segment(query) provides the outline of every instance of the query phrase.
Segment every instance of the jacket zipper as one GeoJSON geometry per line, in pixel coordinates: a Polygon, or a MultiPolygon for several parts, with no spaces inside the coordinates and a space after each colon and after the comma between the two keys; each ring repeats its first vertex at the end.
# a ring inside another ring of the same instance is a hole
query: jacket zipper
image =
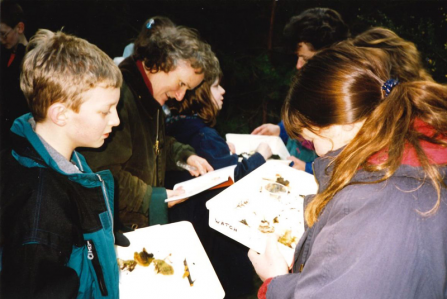
{"type": "Polygon", "coordinates": [[[86,240],[86,245],[88,250],[87,257],[92,263],[94,269],[96,274],[99,286],[101,293],[103,296],[107,296],[108,294],[107,288],[105,283],[103,274],[99,259],[97,255],[96,249],[93,240],[86,240]]]}
{"type": "MultiPolygon", "coordinates": [[[[113,217],[110,206],[108,197],[107,192],[105,185],[105,182],[104,182],[99,174],[96,174],[99,179],[101,183],[101,186],[103,194],[104,195],[107,209],[111,223],[112,229],[112,233],[114,230],[114,226],[113,217]]],[[[115,242],[115,237],[113,233],[114,244],[115,242]]]]}

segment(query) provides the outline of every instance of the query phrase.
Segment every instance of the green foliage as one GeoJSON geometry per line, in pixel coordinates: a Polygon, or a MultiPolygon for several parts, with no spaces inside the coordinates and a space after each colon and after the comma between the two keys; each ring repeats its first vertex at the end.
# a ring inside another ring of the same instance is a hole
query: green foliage
{"type": "Polygon", "coordinates": [[[223,69],[227,95],[225,95],[224,109],[218,119],[217,129],[223,134],[228,132],[237,133],[249,133],[256,127],[262,124],[264,121],[276,123],[280,121],[280,110],[290,83],[290,79],[295,70],[290,64],[274,66],[266,50],[254,55],[250,55],[245,53],[237,54],[236,53],[219,55],[219,58],[223,69]]]}
{"type": "Polygon", "coordinates": [[[425,68],[429,71],[435,80],[439,82],[447,82],[447,15],[443,8],[439,7],[433,11],[431,18],[417,17],[411,15],[399,18],[392,18],[379,10],[374,16],[366,15],[357,15],[359,20],[372,27],[378,26],[387,28],[395,32],[403,38],[413,42],[421,53],[425,68]],[[434,19],[440,20],[436,23],[432,20],[434,19]]]}

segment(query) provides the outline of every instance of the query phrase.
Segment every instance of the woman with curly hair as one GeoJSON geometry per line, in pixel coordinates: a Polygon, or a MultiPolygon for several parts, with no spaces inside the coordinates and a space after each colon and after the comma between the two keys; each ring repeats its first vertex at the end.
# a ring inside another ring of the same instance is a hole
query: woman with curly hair
{"type": "Polygon", "coordinates": [[[124,78],[118,111],[121,122],[120,127],[112,132],[108,143],[98,151],[85,151],[85,156],[94,170],[111,169],[118,186],[116,195],[120,219],[125,226],[142,227],[150,225],[167,223],[167,209],[180,201],[174,201],[167,204],[163,201],[169,197],[177,195],[183,191],[164,189],[165,170],[178,169],[177,162],[186,163],[196,168],[190,174],[197,176],[213,169],[206,160],[196,155],[192,147],[180,143],[165,134],[165,117],[162,107],[169,97],[181,102],[187,90],[194,89],[211,76],[215,67],[215,56],[209,45],[202,41],[195,30],[174,25],[170,20],[164,17],[154,17],[147,20],[135,42],[133,54],[119,65],[124,78]]]}

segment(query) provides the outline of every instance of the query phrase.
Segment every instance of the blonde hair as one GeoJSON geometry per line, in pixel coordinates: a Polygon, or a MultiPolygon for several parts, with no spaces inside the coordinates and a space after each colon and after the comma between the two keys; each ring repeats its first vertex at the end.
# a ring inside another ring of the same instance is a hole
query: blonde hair
{"type": "Polygon", "coordinates": [[[424,172],[438,194],[438,200],[431,210],[422,212],[429,216],[437,210],[441,202],[441,189],[446,187],[439,169],[425,153],[421,142],[426,142],[446,146],[447,126],[447,87],[432,81],[417,81],[403,82],[393,88],[390,94],[385,97],[382,93],[381,87],[391,76],[390,59],[385,52],[374,57],[370,56],[371,52],[366,48],[358,48],[349,43],[341,43],[314,56],[297,75],[292,84],[283,109],[283,117],[286,130],[291,138],[296,138],[304,128],[314,131],[336,124],[351,124],[364,120],[364,124],[356,136],[331,163],[333,171],[326,189],[315,196],[306,208],[305,217],[309,226],[313,226],[326,205],[330,202],[337,193],[347,186],[353,184],[351,180],[359,169],[380,174],[380,178],[372,183],[383,182],[393,175],[401,164],[404,152],[408,147],[413,148],[424,172]],[[428,125],[433,130],[433,134],[424,135],[416,130],[415,123],[419,120],[428,125]],[[370,158],[378,153],[385,153],[377,163],[371,163],[370,158]]]}
{"type": "Polygon", "coordinates": [[[48,109],[53,103],[60,102],[65,104],[77,113],[83,101],[83,93],[98,86],[105,88],[120,88],[122,83],[122,76],[118,67],[114,64],[113,60],[97,47],[83,39],[60,32],[54,32],[41,28],[31,39],[27,47],[27,52],[23,60],[22,71],[20,81],[21,88],[27,100],[28,104],[36,122],[44,120],[48,109]]]}

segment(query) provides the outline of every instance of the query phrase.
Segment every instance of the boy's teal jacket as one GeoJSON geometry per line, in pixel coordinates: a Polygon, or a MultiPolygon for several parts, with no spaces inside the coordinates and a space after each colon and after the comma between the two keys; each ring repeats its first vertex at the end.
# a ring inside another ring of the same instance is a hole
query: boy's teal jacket
{"type": "Polygon", "coordinates": [[[66,174],[50,155],[30,125],[31,113],[17,119],[12,127],[13,150],[2,156],[1,199],[1,241],[3,249],[1,279],[1,298],[118,298],[118,269],[114,247],[113,224],[113,178],[110,171],[92,172],[81,154],[73,152],[72,161],[82,173],[66,174]]]}

